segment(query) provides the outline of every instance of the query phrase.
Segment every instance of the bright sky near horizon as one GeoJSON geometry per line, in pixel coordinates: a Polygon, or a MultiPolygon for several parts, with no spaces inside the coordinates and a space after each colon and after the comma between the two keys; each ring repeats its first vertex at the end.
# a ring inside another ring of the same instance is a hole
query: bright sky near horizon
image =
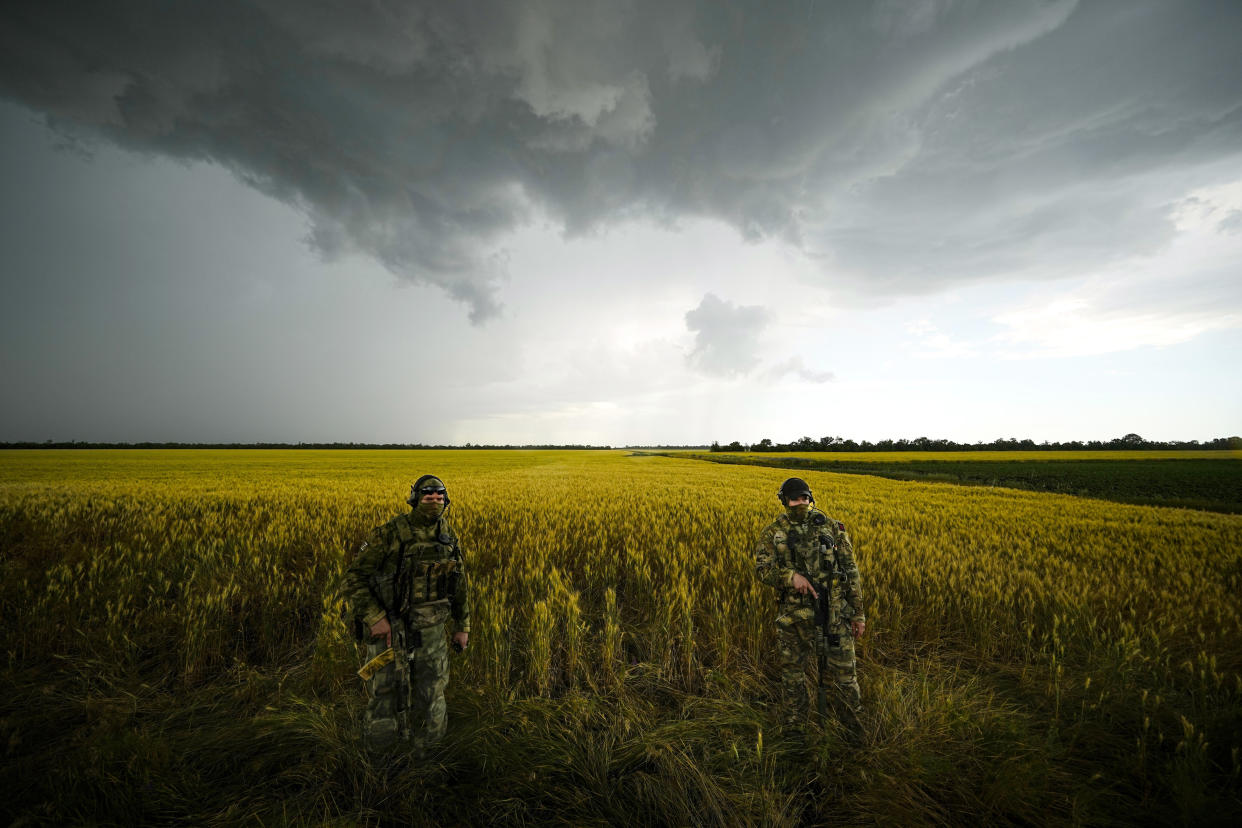
{"type": "Polygon", "coordinates": [[[1242,52],[1242,3],[1103,0],[800,2],[392,2],[260,0],[198,4],[40,2],[8,2],[0,12],[0,259],[5,301],[0,304],[0,440],[689,444],[803,437],[1088,440],[1138,433],[1151,440],[1208,439],[1242,433],[1242,52]]]}

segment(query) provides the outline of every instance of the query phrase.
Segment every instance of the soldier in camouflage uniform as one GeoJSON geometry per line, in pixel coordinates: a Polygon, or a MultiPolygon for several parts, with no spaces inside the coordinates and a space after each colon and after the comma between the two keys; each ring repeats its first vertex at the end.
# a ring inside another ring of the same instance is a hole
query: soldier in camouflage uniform
{"type": "Polygon", "coordinates": [[[829,696],[844,723],[857,733],[862,705],[856,672],[854,640],[865,633],[863,602],[851,541],[843,525],[812,506],[814,500],[808,485],[800,478],[790,478],[781,485],[777,495],[787,511],[762,531],[754,550],[758,579],[776,590],[777,605],[776,627],[781,669],[780,690],[784,722],[797,726],[809,719],[808,666],[816,676],[819,713],[825,713],[829,696]],[[822,589],[828,589],[827,614],[820,617],[828,626],[816,623],[818,600],[822,589]]]}
{"type": "Polygon", "coordinates": [[[380,755],[400,742],[407,742],[415,755],[421,755],[444,735],[447,723],[444,693],[448,678],[448,658],[444,625],[451,616],[454,622],[453,646],[458,651],[467,647],[470,619],[463,555],[458,539],[445,517],[450,500],[441,479],[427,474],[416,481],[407,500],[413,509],[374,529],[345,575],[346,598],[352,612],[356,637],[365,644],[368,662],[392,647],[394,658],[367,678],[369,701],[364,723],[364,746],[373,755],[380,755]]]}

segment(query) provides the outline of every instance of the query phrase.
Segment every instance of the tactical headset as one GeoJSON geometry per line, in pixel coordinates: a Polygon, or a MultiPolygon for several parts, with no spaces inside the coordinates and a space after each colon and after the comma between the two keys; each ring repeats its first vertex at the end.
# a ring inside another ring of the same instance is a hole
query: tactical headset
{"type": "Polygon", "coordinates": [[[791,497],[795,497],[804,494],[808,496],[812,504],[816,502],[807,482],[795,477],[785,480],[778,489],[777,495],[782,505],[788,507],[788,502],[791,497]]]}
{"type": "Polygon", "coordinates": [[[407,501],[411,506],[416,506],[420,501],[423,495],[432,491],[438,491],[442,493],[444,497],[444,502],[446,511],[451,502],[446,488],[425,492],[421,491],[422,484],[429,480],[440,480],[436,475],[427,474],[418,478],[412,486],[407,501]]]}

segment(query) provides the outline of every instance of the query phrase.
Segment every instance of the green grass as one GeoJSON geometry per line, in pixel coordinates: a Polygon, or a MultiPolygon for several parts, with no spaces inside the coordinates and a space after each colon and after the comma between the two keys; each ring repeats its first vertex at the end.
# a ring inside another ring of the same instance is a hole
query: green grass
{"type": "MultiPolygon", "coordinates": [[[[997,677],[938,656],[863,665],[873,735],[865,746],[851,745],[837,726],[808,725],[801,739],[772,728],[764,690],[723,684],[693,695],[669,686],[639,664],[613,694],[492,700],[457,684],[451,687],[449,737],[428,760],[373,768],[358,750],[359,706],[355,687],[316,681],[305,664],[233,670],[198,688],[151,685],[137,679],[101,679],[100,664],[63,665],[52,682],[4,675],[6,761],[0,780],[8,794],[0,813],[14,824],[574,824],[929,824],[1157,824],[1226,825],[1240,813],[1235,766],[1230,787],[1204,785],[1206,765],[1218,760],[1201,744],[1168,743],[1152,752],[1172,767],[1169,792],[1139,807],[1147,792],[1132,788],[1136,751],[1128,735],[1055,714],[1034,674],[1024,692],[999,692],[1016,677],[997,677]]],[[[1092,694],[1067,691],[1063,706],[1086,706],[1092,694]]],[[[1120,730],[1141,738],[1137,720],[1120,730]]]]}
{"type": "Polygon", "coordinates": [[[984,683],[926,661],[897,669],[868,665],[866,677],[878,735],[868,746],[851,746],[836,726],[808,725],[801,740],[771,729],[765,693],[757,687],[718,686],[690,695],[658,680],[655,670],[636,666],[614,694],[489,700],[456,685],[450,695],[450,736],[427,762],[400,760],[390,769],[372,768],[358,751],[359,704],[341,704],[357,688],[317,684],[303,667],[234,670],[194,689],[100,678],[99,663],[61,670],[51,683],[4,679],[10,691],[3,706],[9,752],[0,780],[9,794],[0,813],[17,823],[62,823],[341,824],[795,824],[806,821],[937,823],[968,812],[998,823],[1022,824],[1037,807],[1043,821],[1068,821],[1073,807],[1061,789],[1080,797],[1102,795],[1050,760],[1040,721],[994,698],[984,683]]]}

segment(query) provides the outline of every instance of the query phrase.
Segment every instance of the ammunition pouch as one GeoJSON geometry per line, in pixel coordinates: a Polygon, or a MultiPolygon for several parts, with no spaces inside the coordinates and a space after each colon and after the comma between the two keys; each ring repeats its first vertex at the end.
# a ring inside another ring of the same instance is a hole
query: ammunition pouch
{"type": "Polygon", "coordinates": [[[442,561],[419,561],[410,565],[403,573],[403,582],[401,591],[404,599],[401,606],[406,607],[419,604],[446,599],[451,594],[450,583],[455,586],[456,580],[451,577],[456,574],[456,561],[451,559],[442,561]]]}

